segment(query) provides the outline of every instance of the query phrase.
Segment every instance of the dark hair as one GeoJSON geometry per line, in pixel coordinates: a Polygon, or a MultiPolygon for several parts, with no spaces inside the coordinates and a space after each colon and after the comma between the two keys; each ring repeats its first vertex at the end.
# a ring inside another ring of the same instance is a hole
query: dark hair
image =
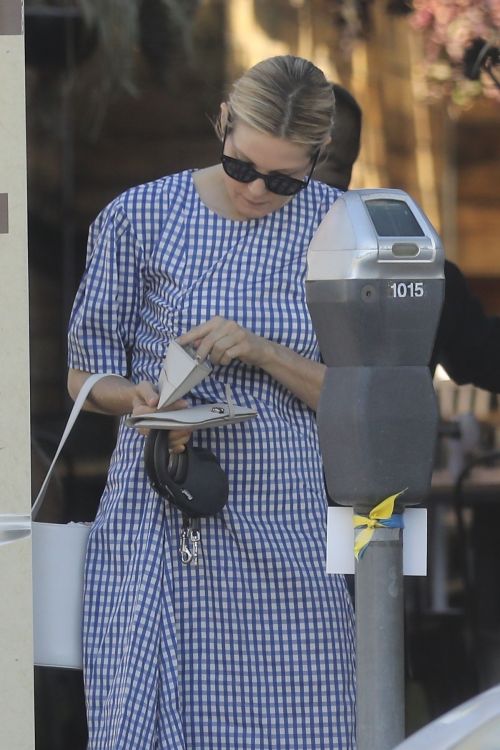
{"type": "Polygon", "coordinates": [[[359,154],[361,142],[362,111],[358,103],[349,91],[339,84],[335,83],[331,85],[334,92],[336,103],[336,115],[332,130],[332,143],[335,136],[338,139],[342,138],[342,145],[349,153],[349,162],[352,166],[356,160],[359,154]]]}
{"type": "Polygon", "coordinates": [[[331,133],[331,141],[326,149],[324,161],[317,171],[317,177],[329,184],[344,190],[348,189],[354,164],[359,154],[361,143],[362,111],[358,103],[349,91],[338,83],[331,84],[335,97],[336,106],[334,122],[331,133]]]}

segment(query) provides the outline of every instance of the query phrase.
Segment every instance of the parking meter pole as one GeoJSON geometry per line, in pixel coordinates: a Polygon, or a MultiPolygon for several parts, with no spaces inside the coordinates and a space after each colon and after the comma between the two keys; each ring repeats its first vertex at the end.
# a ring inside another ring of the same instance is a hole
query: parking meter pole
{"type": "Polygon", "coordinates": [[[391,750],[405,737],[404,710],[404,609],[402,563],[402,529],[375,529],[374,536],[362,558],[356,562],[355,583],[356,608],[357,688],[357,750],[391,750]]]}
{"type": "MultiPolygon", "coordinates": [[[[355,509],[355,514],[365,519],[377,520],[377,509],[397,493],[393,516],[403,513],[405,504],[418,502],[425,495],[431,477],[438,418],[431,376],[427,367],[329,367],[325,375],[317,413],[318,430],[323,453],[327,449],[328,461],[324,461],[324,471],[331,497],[355,509]]],[[[392,750],[404,737],[404,720],[403,585],[401,528],[375,526],[372,537],[356,565],[357,705],[358,750],[392,750]]]]}

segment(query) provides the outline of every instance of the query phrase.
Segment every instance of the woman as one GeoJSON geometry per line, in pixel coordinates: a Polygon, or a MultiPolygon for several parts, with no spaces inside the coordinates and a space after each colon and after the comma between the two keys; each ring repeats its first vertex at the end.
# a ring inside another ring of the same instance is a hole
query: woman
{"type": "MultiPolygon", "coordinates": [[[[69,334],[69,391],[74,396],[90,372],[114,372],[129,379],[107,378],[95,385],[88,407],[116,415],[154,411],[158,398],[154,388],[169,339],[196,346],[199,358],[210,357],[214,373],[186,397],[191,404],[224,400],[224,385],[230,383],[236,402],[257,408],[257,419],[227,428],[193,433],[193,443],[211,449],[230,479],[230,500],[222,513],[201,521],[203,552],[200,566],[182,566],[178,551],[182,515],[151,490],[142,463],[144,437],[121,423],[107,483],[90,537],[87,559],[84,636],[85,677],[91,750],[332,750],[354,749],[354,648],[350,600],[342,577],[325,575],[326,502],[314,415],[324,374],[305,300],[306,252],[313,233],[337,195],[336,190],[310,180],[317,159],[329,139],[334,105],[331,87],[321,72],[306,60],[285,55],[260,62],[235,83],[219,114],[218,131],[222,141],[221,164],[206,169],[183,172],[124,192],[103,211],[91,229],[87,268],[74,305],[69,334]]],[[[171,449],[180,453],[190,436],[180,432],[171,435],[171,449]]]]}

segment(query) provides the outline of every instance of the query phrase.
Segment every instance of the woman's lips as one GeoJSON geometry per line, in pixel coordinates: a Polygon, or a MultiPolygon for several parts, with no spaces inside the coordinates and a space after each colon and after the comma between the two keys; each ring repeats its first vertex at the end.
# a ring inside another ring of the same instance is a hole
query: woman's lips
{"type": "Polygon", "coordinates": [[[251,206],[254,208],[259,208],[263,207],[267,205],[267,201],[259,202],[255,202],[245,197],[245,201],[251,206]]]}

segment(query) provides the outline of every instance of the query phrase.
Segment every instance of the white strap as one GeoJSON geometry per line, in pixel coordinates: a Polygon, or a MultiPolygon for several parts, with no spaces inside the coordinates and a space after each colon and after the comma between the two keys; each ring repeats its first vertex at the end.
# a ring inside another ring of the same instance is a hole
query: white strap
{"type": "Polygon", "coordinates": [[[41,508],[47,487],[53,472],[56,463],[77,418],[91,390],[96,383],[103,378],[112,376],[119,377],[113,373],[92,374],[84,383],[79,392],[67,421],[64,431],[54,457],[48,471],[37,497],[32,507],[32,521],[36,518],[41,508]]]}
{"type": "Polygon", "coordinates": [[[232,391],[230,386],[227,382],[225,385],[225,391],[226,399],[228,406],[229,413],[229,417],[233,417],[235,413],[235,404],[232,395],[232,391]]]}

